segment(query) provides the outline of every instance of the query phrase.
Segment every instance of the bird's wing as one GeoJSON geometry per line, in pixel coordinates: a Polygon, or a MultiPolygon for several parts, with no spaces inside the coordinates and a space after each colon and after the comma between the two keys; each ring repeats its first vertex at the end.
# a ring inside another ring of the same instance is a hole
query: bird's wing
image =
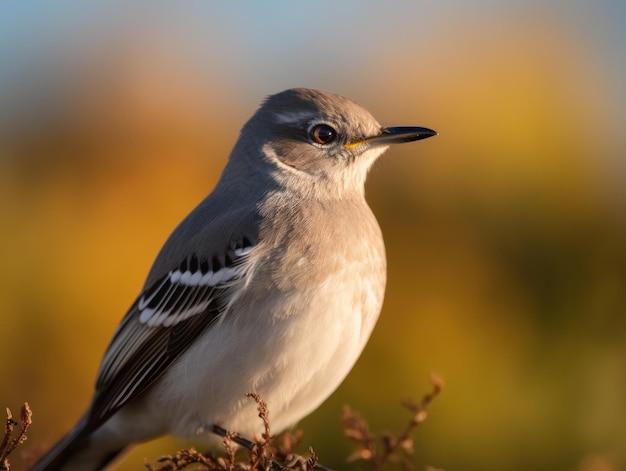
{"type": "Polygon", "coordinates": [[[88,416],[88,427],[97,428],[125,404],[147,389],[192,343],[200,335],[222,315],[234,294],[233,285],[246,274],[248,253],[252,250],[252,246],[243,246],[226,252],[225,257],[202,258],[196,255],[182,261],[178,267],[170,271],[144,290],[121,322],[108,348],[101,365],[96,385],[96,392],[88,416]]]}

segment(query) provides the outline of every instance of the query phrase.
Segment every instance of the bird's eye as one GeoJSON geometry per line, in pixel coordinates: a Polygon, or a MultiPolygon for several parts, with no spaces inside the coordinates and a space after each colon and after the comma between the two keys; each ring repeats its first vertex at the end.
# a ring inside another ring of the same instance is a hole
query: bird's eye
{"type": "Polygon", "coordinates": [[[325,145],[330,143],[336,139],[337,133],[335,129],[328,125],[324,124],[318,124],[313,127],[310,132],[310,138],[316,143],[320,145],[325,145]]]}

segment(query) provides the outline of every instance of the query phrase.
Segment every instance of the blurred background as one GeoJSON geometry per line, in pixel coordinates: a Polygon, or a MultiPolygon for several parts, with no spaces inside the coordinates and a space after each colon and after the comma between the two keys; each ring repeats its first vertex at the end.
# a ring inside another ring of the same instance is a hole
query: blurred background
{"type": "MultiPolygon", "coordinates": [[[[265,96],[297,85],[325,89],[348,96],[368,108],[384,125],[422,125],[439,130],[439,137],[391,150],[372,171],[366,192],[386,236],[389,264],[388,290],[382,317],[362,358],[340,389],[317,411],[299,425],[305,430],[302,451],[312,444],[323,464],[339,470],[364,468],[363,463],[344,463],[351,450],[339,420],[343,403],[363,413],[374,431],[401,429],[410,417],[400,403],[429,391],[429,373],[438,373],[447,385],[416,434],[416,470],[430,465],[447,470],[626,470],[626,167],[623,124],[626,120],[626,3],[619,0],[388,2],[346,0],[341,2],[207,2],[33,1],[1,3],[0,12],[0,257],[1,405],[17,410],[27,400],[35,412],[29,440],[11,461],[18,471],[71,427],[87,406],[101,356],[116,326],[139,291],[154,256],[172,229],[213,187],[241,127],[265,96]]],[[[143,470],[143,461],[180,449],[183,443],[165,439],[135,449],[120,470],[143,470]]]]}

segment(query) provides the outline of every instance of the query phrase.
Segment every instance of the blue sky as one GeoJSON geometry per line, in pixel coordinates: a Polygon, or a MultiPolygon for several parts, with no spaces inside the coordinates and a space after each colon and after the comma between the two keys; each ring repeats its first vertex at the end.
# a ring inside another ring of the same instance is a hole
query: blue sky
{"type": "Polygon", "coordinates": [[[402,38],[409,36],[412,43],[422,38],[425,48],[455,32],[445,30],[450,18],[464,18],[469,22],[476,18],[492,18],[493,22],[528,11],[534,11],[539,15],[555,16],[581,33],[607,66],[614,70],[619,80],[626,76],[626,55],[623,51],[626,34],[623,25],[626,18],[626,4],[617,0],[608,0],[592,2],[564,0],[543,2],[483,0],[479,1],[419,2],[405,1],[389,3],[348,0],[340,2],[320,1],[314,3],[281,1],[265,2],[242,1],[224,2],[126,2],[121,0],[82,2],[74,0],[56,1],[32,0],[3,2],[0,6],[0,87],[17,70],[34,61],[40,61],[55,50],[82,46],[87,47],[98,41],[114,41],[117,34],[127,28],[143,28],[151,34],[174,34],[180,37],[188,54],[196,54],[199,60],[222,59],[221,74],[236,76],[262,71],[255,79],[271,83],[281,74],[281,67],[270,66],[284,61],[304,65],[303,71],[311,72],[340,62],[341,57],[373,60],[382,49],[407,47],[402,38]]]}

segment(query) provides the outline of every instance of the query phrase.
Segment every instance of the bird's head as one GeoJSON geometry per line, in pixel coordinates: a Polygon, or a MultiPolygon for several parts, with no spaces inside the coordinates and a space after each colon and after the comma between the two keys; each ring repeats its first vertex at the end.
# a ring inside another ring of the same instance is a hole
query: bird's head
{"type": "Polygon", "coordinates": [[[274,174],[279,178],[300,184],[313,183],[319,187],[330,186],[339,189],[355,189],[362,192],[367,172],[376,159],[392,144],[419,140],[435,135],[435,131],[420,127],[382,127],[369,112],[353,101],[335,94],[318,90],[298,88],[288,90],[268,97],[262,105],[243,128],[236,149],[231,158],[260,159],[274,168],[274,174]]]}

